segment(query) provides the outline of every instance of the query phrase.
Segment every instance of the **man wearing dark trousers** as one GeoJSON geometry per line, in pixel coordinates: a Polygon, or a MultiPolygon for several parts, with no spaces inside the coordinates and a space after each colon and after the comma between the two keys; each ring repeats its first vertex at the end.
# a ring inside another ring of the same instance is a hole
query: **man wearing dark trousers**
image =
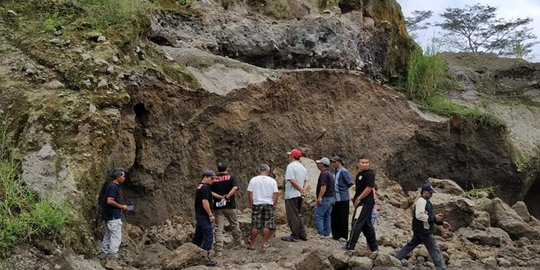
{"type": "Polygon", "coordinates": [[[286,241],[295,242],[299,239],[306,241],[307,239],[306,231],[302,209],[303,198],[308,185],[308,177],[306,168],[299,162],[302,152],[298,149],[294,149],[288,153],[287,151],[289,163],[287,166],[285,174],[285,185],[284,189],[285,193],[285,207],[288,224],[291,231],[291,235],[282,237],[281,240],[286,241]]]}
{"type": "Polygon", "coordinates": [[[213,231],[212,224],[215,220],[211,206],[213,201],[212,198],[211,186],[216,176],[214,172],[210,170],[207,170],[203,172],[201,183],[197,187],[195,195],[195,201],[196,227],[195,234],[192,240],[192,243],[200,247],[207,252],[208,261],[207,266],[214,266],[218,264],[211,260],[209,254],[212,247],[213,239],[213,231]]]}
{"type": "Polygon", "coordinates": [[[371,251],[370,258],[375,259],[378,253],[378,246],[376,242],[376,237],[374,228],[371,220],[372,210],[374,206],[374,199],[373,190],[375,186],[375,173],[369,168],[370,164],[369,159],[366,155],[361,155],[358,159],[358,167],[359,171],[355,178],[356,191],[353,200],[355,209],[355,213],[360,210],[360,212],[357,218],[353,217],[352,235],[346,244],[345,249],[350,250],[354,250],[359,238],[361,232],[363,232],[367,240],[368,245],[371,251]]]}
{"type": "Polygon", "coordinates": [[[421,195],[417,200],[413,209],[413,219],[412,223],[413,233],[413,237],[410,242],[405,245],[397,254],[395,257],[400,260],[403,260],[418,244],[424,244],[430,255],[437,269],[446,269],[446,266],[439,248],[433,236],[434,228],[434,224],[441,225],[446,229],[450,229],[450,224],[443,221],[443,217],[441,213],[434,215],[433,208],[430,199],[435,191],[432,186],[428,184],[424,184],[421,188],[421,195]]]}
{"type": "Polygon", "coordinates": [[[335,189],[335,203],[332,209],[331,220],[332,233],[333,239],[345,242],[348,237],[349,229],[348,231],[349,223],[349,208],[350,200],[349,189],[353,184],[352,178],[347,169],[343,165],[342,160],[339,156],[335,156],[330,159],[332,168],[334,169],[335,189]]]}

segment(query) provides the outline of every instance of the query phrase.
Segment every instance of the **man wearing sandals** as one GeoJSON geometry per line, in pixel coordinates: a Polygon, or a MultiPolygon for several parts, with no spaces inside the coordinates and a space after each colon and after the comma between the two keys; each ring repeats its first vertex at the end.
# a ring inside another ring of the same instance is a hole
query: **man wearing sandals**
{"type": "Polygon", "coordinates": [[[269,247],[268,240],[271,234],[271,230],[275,230],[274,209],[277,204],[279,193],[276,180],[268,175],[270,174],[270,167],[266,164],[261,164],[259,167],[259,175],[252,178],[249,183],[247,189],[249,202],[252,207],[252,228],[250,233],[251,241],[248,249],[252,250],[256,249],[256,238],[260,230],[262,229],[262,247],[265,248],[269,247]]]}
{"type": "Polygon", "coordinates": [[[299,161],[302,154],[299,149],[294,149],[287,153],[289,161],[285,174],[285,207],[288,225],[291,231],[291,236],[282,237],[281,240],[295,242],[299,239],[306,241],[307,238],[304,220],[301,209],[305,190],[307,189],[307,170],[299,161]]]}

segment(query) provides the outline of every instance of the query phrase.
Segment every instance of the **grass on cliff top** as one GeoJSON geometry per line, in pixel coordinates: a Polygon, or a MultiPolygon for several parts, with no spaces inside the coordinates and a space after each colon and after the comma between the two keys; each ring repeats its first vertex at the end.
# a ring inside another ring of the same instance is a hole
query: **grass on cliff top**
{"type": "Polygon", "coordinates": [[[456,90],[459,86],[448,74],[447,66],[438,54],[431,53],[429,49],[425,55],[420,50],[413,53],[409,61],[409,65],[408,74],[405,87],[405,91],[408,98],[421,105],[426,110],[433,113],[447,117],[455,117],[461,119],[468,129],[474,130],[481,127],[505,128],[504,123],[493,115],[483,112],[478,109],[470,108],[456,104],[448,98],[443,96],[441,93],[456,90]]]}
{"type": "Polygon", "coordinates": [[[17,169],[18,165],[14,157],[14,142],[10,137],[5,127],[0,126],[0,257],[4,258],[9,255],[13,247],[20,242],[27,242],[33,239],[42,238],[54,240],[58,238],[67,219],[68,214],[67,207],[53,204],[47,200],[38,198],[30,189],[22,184],[18,179],[17,169]]]}

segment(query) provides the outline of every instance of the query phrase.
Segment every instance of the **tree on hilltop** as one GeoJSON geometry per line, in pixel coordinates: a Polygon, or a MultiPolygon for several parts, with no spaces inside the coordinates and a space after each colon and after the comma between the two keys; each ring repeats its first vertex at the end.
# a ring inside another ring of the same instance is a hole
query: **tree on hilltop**
{"type": "Polygon", "coordinates": [[[447,32],[444,38],[447,45],[460,51],[475,52],[486,52],[507,55],[514,54],[516,44],[519,48],[522,55],[526,55],[537,42],[535,41],[536,37],[527,26],[532,22],[532,18],[520,18],[513,20],[506,20],[495,15],[497,8],[489,5],[483,5],[478,3],[472,6],[467,6],[464,8],[447,8],[444,13],[439,15],[443,18],[443,22],[435,24],[447,32]]]}

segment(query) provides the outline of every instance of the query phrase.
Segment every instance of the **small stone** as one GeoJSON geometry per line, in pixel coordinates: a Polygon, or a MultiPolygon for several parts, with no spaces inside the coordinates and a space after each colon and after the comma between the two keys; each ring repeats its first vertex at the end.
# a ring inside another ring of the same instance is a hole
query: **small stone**
{"type": "Polygon", "coordinates": [[[99,81],[101,82],[99,82],[97,87],[100,88],[105,88],[109,85],[108,84],[107,80],[103,79],[101,80],[99,81]]]}
{"type": "Polygon", "coordinates": [[[112,61],[115,63],[119,62],[119,58],[115,55],[112,56],[112,61]]]}
{"type": "Polygon", "coordinates": [[[55,30],[54,33],[55,36],[59,36],[63,34],[63,31],[61,30],[55,30]]]}
{"type": "Polygon", "coordinates": [[[77,53],[82,54],[83,52],[82,48],[76,48],[72,50],[73,52],[77,53]]]}
{"type": "Polygon", "coordinates": [[[506,268],[508,268],[512,266],[512,263],[508,260],[504,258],[498,258],[497,260],[498,266],[506,268]]]}
{"type": "Polygon", "coordinates": [[[94,59],[94,63],[100,65],[104,65],[104,66],[108,65],[108,62],[103,59],[101,59],[97,58],[99,59],[94,59]]]}
{"type": "Polygon", "coordinates": [[[105,36],[101,35],[99,37],[98,35],[97,41],[99,42],[103,42],[107,40],[105,36]]]}
{"type": "Polygon", "coordinates": [[[92,84],[90,80],[91,79],[87,79],[82,82],[84,86],[87,86],[85,87],[90,88],[92,84]]]}
{"type": "Polygon", "coordinates": [[[61,269],[61,266],[57,264],[55,264],[54,268],[57,269],[61,269]]]}
{"type": "Polygon", "coordinates": [[[89,108],[89,112],[91,113],[95,113],[97,110],[96,106],[94,104],[90,104],[89,108]]]}
{"type": "Polygon", "coordinates": [[[10,10],[7,11],[8,14],[12,16],[18,16],[18,14],[14,11],[10,9],[10,10]]]}
{"type": "Polygon", "coordinates": [[[165,53],[165,58],[169,61],[174,61],[174,58],[172,57],[167,53],[165,53]]]}
{"type": "Polygon", "coordinates": [[[49,125],[45,126],[45,130],[50,132],[51,131],[55,128],[54,127],[52,124],[47,124],[49,125]]]}
{"type": "Polygon", "coordinates": [[[91,60],[92,58],[92,56],[91,55],[87,53],[83,53],[82,55],[81,53],[81,56],[83,60],[84,61],[91,60]]]}
{"type": "Polygon", "coordinates": [[[114,66],[111,65],[107,67],[106,72],[108,74],[114,74],[114,66]]]}
{"type": "Polygon", "coordinates": [[[141,53],[142,51],[142,49],[138,46],[136,46],[135,52],[137,53],[141,53]]]}
{"type": "Polygon", "coordinates": [[[53,80],[49,82],[44,84],[45,87],[51,89],[55,89],[64,88],[65,86],[64,84],[57,80],[53,80]]]}
{"type": "Polygon", "coordinates": [[[62,43],[60,39],[56,38],[52,38],[54,39],[49,40],[49,44],[50,43],[57,45],[61,44],[62,43]]]}

